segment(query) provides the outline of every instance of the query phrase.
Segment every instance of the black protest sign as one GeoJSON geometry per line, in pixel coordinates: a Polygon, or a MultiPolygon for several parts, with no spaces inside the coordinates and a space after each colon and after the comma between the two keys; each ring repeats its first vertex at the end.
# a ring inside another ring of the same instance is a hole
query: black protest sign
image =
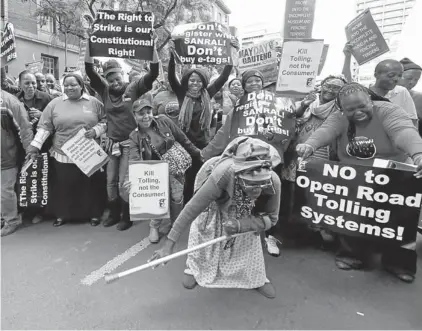
{"type": "Polygon", "coordinates": [[[341,165],[341,164],[320,159],[314,159],[299,163],[296,181],[296,206],[300,208],[300,217],[310,224],[317,225],[334,232],[399,246],[415,241],[422,199],[421,181],[416,179],[413,172],[358,166],[341,165]]]}
{"type": "Polygon", "coordinates": [[[16,45],[14,29],[12,23],[7,23],[3,32],[2,31],[1,46],[1,52],[0,56],[1,60],[1,67],[5,67],[8,63],[17,58],[16,45]]]}
{"type": "Polygon", "coordinates": [[[360,14],[347,25],[345,29],[348,42],[352,45],[352,54],[360,66],[372,60],[389,51],[389,48],[381,32],[373,18],[369,9],[367,9],[360,14]]]}
{"type": "Polygon", "coordinates": [[[92,26],[93,32],[90,38],[90,56],[95,57],[136,58],[151,61],[153,57],[153,49],[154,43],[152,37],[154,15],[149,12],[107,11],[98,11],[97,17],[92,26]]]}
{"type": "Polygon", "coordinates": [[[291,139],[294,133],[295,125],[295,115],[294,108],[292,103],[284,103],[283,99],[277,98],[275,94],[268,91],[262,91],[257,93],[253,92],[245,95],[239,100],[235,107],[231,124],[230,137],[248,136],[258,138],[272,145],[277,149],[291,139]]]}
{"type": "Polygon", "coordinates": [[[315,4],[316,0],[286,0],[285,14],[284,25],[284,39],[307,39],[312,38],[312,31],[314,22],[315,12],[315,4]]]}
{"type": "MultiPolygon", "coordinates": [[[[182,63],[187,64],[196,64],[203,65],[208,64],[219,65],[223,64],[224,65],[232,64],[233,62],[231,50],[231,35],[225,27],[218,23],[212,22],[206,23],[198,24],[196,28],[187,30],[184,31],[183,35],[179,36],[174,40],[175,46],[175,50],[182,63]]],[[[177,29],[175,29],[174,34],[177,29]]]]}
{"type": "Polygon", "coordinates": [[[18,198],[20,207],[45,207],[48,202],[48,178],[49,166],[47,153],[43,153],[26,169],[22,170],[19,176],[18,183],[18,198]]]}

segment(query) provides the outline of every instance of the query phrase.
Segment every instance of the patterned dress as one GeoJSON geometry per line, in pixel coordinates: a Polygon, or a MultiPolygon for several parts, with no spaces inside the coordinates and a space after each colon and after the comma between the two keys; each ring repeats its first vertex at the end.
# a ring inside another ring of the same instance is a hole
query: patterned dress
{"type": "MultiPolygon", "coordinates": [[[[189,254],[187,260],[186,274],[193,275],[200,286],[211,288],[236,288],[251,289],[261,287],[268,281],[266,277],[265,265],[260,236],[254,233],[250,233],[228,241],[224,241],[189,254]]],[[[191,225],[188,246],[189,248],[217,238],[223,235],[223,223],[227,218],[234,217],[240,218],[251,213],[254,204],[244,195],[239,186],[235,183],[233,197],[227,208],[222,209],[218,202],[212,202],[207,209],[200,214],[191,225]]],[[[219,158],[213,158],[205,163],[198,174],[195,184],[195,191],[199,188],[211,171],[213,165],[219,158]]]]}

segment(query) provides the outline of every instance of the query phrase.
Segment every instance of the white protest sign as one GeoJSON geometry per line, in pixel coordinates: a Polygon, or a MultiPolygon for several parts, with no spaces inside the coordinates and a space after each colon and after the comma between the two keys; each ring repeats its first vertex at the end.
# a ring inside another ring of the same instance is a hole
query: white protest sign
{"type": "Polygon", "coordinates": [[[63,145],[61,149],[74,163],[81,171],[89,177],[97,171],[107,163],[109,159],[106,153],[94,139],[89,139],[84,136],[86,129],[82,128],[78,133],[71,138],[63,145]]]}
{"type": "Polygon", "coordinates": [[[129,199],[130,211],[130,219],[134,221],[169,218],[170,217],[169,208],[169,170],[167,162],[159,161],[136,161],[129,164],[129,179],[131,186],[129,199]]]}
{"type": "Polygon", "coordinates": [[[287,39],[284,41],[276,89],[276,90],[280,95],[292,97],[304,96],[311,92],[314,89],[316,76],[317,76],[324,45],[324,40],[304,39],[287,39]]]}

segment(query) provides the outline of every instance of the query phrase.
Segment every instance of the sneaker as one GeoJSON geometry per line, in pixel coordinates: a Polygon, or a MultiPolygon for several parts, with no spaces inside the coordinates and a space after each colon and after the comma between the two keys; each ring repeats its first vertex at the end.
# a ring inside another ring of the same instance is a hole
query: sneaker
{"type": "Polygon", "coordinates": [[[43,221],[43,220],[42,216],[38,215],[36,215],[32,220],[32,224],[37,224],[43,221]]]}
{"type": "Polygon", "coordinates": [[[276,239],[276,238],[272,236],[268,236],[265,240],[268,253],[269,253],[269,255],[277,257],[280,255],[280,251],[276,243],[280,241],[276,239]]]}
{"type": "Polygon", "coordinates": [[[160,238],[159,237],[159,230],[156,228],[150,228],[149,239],[150,242],[154,244],[158,243],[160,238]]]}
{"type": "Polygon", "coordinates": [[[3,228],[1,230],[1,237],[3,237],[11,234],[15,232],[20,226],[19,224],[10,225],[6,224],[5,224],[3,228]]]}
{"type": "Polygon", "coordinates": [[[268,298],[273,299],[276,297],[276,294],[274,286],[270,283],[266,283],[266,284],[256,289],[259,293],[268,298]]]}

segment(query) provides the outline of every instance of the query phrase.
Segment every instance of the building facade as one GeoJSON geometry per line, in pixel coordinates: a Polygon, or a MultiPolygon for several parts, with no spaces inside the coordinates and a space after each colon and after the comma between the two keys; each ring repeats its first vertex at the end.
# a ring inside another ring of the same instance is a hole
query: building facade
{"type": "Polygon", "coordinates": [[[356,13],[359,14],[366,9],[369,8],[375,21],[380,29],[391,51],[357,68],[356,64],[353,65],[354,69],[357,70],[357,74],[359,82],[365,85],[372,84],[375,80],[374,75],[374,71],[376,64],[385,59],[389,58],[393,58],[398,46],[400,36],[407,18],[411,12],[417,0],[356,0],[356,13]]]}
{"type": "Polygon", "coordinates": [[[231,14],[231,10],[229,8],[225,3],[223,0],[214,0],[216,1],[212,3],[212,21],[215,21],[220,23],[226,26],[230,25],[229,15],[231,14]]]}
{"type": "Polygon", "coordinates": [[[68,36],[67,43],[67,57],[66,55],[64,37],[57,34],[57,28],[55,23],[51,18],[47,18],[41,25],[40,20],[34,16],[38,4],[31,1],[23,2],[19,0],[1,0],[1,29],[3,29],[6,22],[11,22],[14,26],[16,38],[17,54],[17,59],[10,62],[5,71],[11,76],[17,77],[19,73],[25,69],[27,64],[40,61],[43,61],[43,72],[53,74],[58,79],[63,75],[66,66],[71,67],[77,66],[79,53],[79,39],[73,36],[68,36]]]}

